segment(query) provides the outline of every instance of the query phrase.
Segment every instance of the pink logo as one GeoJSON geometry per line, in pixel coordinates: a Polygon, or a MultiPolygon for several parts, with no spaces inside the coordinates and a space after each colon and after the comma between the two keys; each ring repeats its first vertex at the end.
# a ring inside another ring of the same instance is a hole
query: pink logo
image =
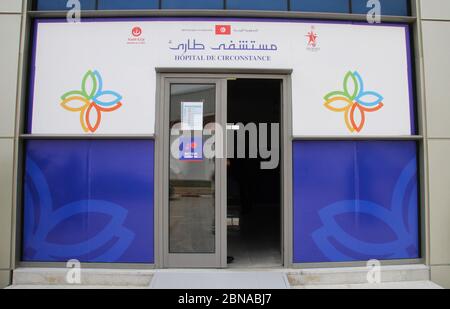
{"type": "Polygon", "coordinates": [[[313,27],[312,25],[311,30],[307,35],[305,35],[308,39],[308,41],[307,46],[315,48],[317,45],[317,41],[318,37],[317,33],[314,32],[314,25],[313,27]]]}
{"type": "Polygon", "coordinates": [[[139,37],[142,33],[142,29],[139,27],[137,26],[133,28],[132,31],[132,35],[135,37],[139,37]]]}

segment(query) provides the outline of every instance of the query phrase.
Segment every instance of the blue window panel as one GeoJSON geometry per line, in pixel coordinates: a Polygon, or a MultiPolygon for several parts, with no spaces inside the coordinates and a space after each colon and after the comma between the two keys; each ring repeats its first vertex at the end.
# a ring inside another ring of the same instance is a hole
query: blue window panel
{"type": "MultiPolygon", "coordinates": [[[[67,8],[66,5],[68,1],[66,0],[38,0],[37,5],[37,10],[68,10],[71,8],[67,8]]],[[[80,0],[81,8],[83,10],[95,10],[96,6],[96,0],[80,0]]]]}
{"type": "MultiPolygon", "coordinates": [[[[380,0],[381,6],[381,11],[382,15],[409,16],[408,7],[408,0],[380,0]]],[[[359,14],[367,14],[371,8],[366,8],[367,0],[352,0],[352,13],[359,14]]]]}
{"type": "Polygon", "coordinates": [[[265,1],[259,0],[226,0],[226,9],[249,10],[268,10],[279,11],[288,10],[288,0],[263,0],[265,1]]]}
{"type": "Polygon", "coordinates": [[[365,261],[371,259],[406,259],[419,257],[419,236],[418,193],[416,143],[412,141],[303,141],[293,143],[294,248],[294,263],[323,262],[365,261]]]}
{"type": "Polygon", "coordinates": [[[63,262],[72,259],[76,259],[86,262],[154,263],[153,225],[154,178],[154,141],[119,141],[93,140],[53,141],[37,140],[27,142],[26,153],[24,188],[24,222],[22,260],[27,261],[63,262]]]}
{"type": "Polygon", "coordinates": [[[224,9],[224,0],[162,0],[161,4],[161,8],[164,9],[224,9]]]}
{"type": "Polygon", "coordinates": [[[98,9],[101,10],[110,10],[125,9],[123,10],[130,9],[158,9],[159,4],[159,0],[98,0],[98,9]]]}
{"type": "Polygon", "coordinates": [[[350,12],[349,0],[319,0],[321,1],[315,0],[291,0],[291,3],[290,7],[292,11],[318,12],[325,12],[346,13],[350,12]]]}

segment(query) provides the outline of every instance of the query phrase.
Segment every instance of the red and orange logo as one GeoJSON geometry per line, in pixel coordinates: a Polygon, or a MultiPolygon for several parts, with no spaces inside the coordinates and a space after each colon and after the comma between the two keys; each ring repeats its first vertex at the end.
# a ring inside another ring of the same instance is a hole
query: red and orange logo
{"type": "Polygon", "coordinates": [[[308,47],[313,47],[313,48],[317,47],[317,42],[318,36],[316,32],[314,32],[314,27],[315,26],[311,27],[311,31],[306,35],[305,35],[308,39],[308,44],[307,42],[308,47]]]}
{"type": "Polygon", "coordinates": [[[142,28],[141,28],[137,26],[132,29],[132,34],[134,37],[138,37],[141,36],[142,32],[142,28]]]}
{"type": "Polygon", "coordinates": [[[215,28],[215,34],[218,35],[230,35],[231,33],[231,25],[216,25],[215,28]]]}

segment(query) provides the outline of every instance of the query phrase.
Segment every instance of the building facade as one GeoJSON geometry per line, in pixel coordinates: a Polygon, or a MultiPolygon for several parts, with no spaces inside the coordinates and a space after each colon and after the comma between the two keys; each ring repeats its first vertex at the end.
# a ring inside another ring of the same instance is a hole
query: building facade
{"type": "Polygon", "coordinates": [[[331,267],[364,265],[373,258],[385,265],[422,264],[429,266],[432,281],[450,288],[449,195],[446,189],[450,167],[446,159],[450,151],[445,93],[448,69],[450,4],[443,0],[386,0],[381,2],[381,23],[367,23],[367,0],[326,1],[288,0],[253,1],[97,0],[81,1],[81,23],[72,23],[78,16],[61,0],[5,0],[0,5],[1,68],[0,175],[0,285],[5,286],[11,283],[14,270],[20,267],[65,267],[67,260],[79,260],[84,267],[122,268],[223,267],[331,267]],[[243,125],[250,137],[240,139],[239,132],[243,125]],[[254,146],[250,133],[256,133],[254,146]]]}

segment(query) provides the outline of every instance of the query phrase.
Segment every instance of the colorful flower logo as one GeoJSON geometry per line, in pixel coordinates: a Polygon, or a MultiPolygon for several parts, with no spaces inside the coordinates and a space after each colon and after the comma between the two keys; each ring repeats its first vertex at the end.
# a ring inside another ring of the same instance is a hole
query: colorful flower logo
{"type": "Polygon", "coordinates": [[[61,106],[68,111],[80,113],[80,121],[82,128],[85,132],[95,132],[100,126],[102,116],[102,112],[111,112],[118,109],[123,105],[121,104],[122,96],[115,92],[110,90],[103,90],[103,83],[102,78],[98,71],[93,71],[89,70],[84,76],[82,82],[81,91],[77,90],[67,92],[60,98],[62,99],[61,106]]]}
{"type": "Polygon", "coordinates": [[[350,132],[360,132],[364,126],[366,118],[365,113],[378,111],[384,106],[382,102],[384,98],[378,93],[374,91],[365,91],[362,78],[357,71],[353,72],[349,71],[344,78],[343,91],[334,91],[329,93],[324,97],[325,101],[324,106],[333,112],[344,112],[345,124],[350,132]]]}

